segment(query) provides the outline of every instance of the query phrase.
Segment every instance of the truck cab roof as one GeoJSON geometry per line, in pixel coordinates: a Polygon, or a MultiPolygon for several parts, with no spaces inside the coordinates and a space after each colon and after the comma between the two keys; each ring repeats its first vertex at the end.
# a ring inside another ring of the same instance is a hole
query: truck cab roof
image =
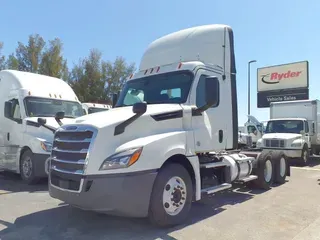
{"type": "Polygon", "coordinates": [[[78,101],[78,99],[74,92],[67,82],[66,82],[61,79],[44,75],[21,71],[15,70],[2,70],[0,73],[0,83],[3,83],[2,88],[8,90],[22,90],[26,96],[30,96],[48,98],[54,98],[67,100],[72,101],[78,101]]]}
{"type": "Polygon", "coordinates": [[[303,121],[307,120],[304,118],[273,118],[275,119],[270,119],[269,121],[284,120],[295,120],[300,121],[298,120],[303,121]]]}

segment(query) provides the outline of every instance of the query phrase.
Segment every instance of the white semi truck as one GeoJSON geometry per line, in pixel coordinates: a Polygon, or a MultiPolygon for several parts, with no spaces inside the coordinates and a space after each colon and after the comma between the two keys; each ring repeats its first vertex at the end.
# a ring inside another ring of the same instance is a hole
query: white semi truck
{"type": "Polygon", "coordinates": [[[320,112],[320,100],[298,100],[296,101],[274,102],[270,104],[270,119],[267,124],[265,134],[258,142],[257,147],[264,149],[278,150],[282,151],[283,150],[287,157],[293,159],[297,159],[301,164],[306,165],[308,164],[310,153],[319,154],[320,148],[320,118],[319,120],[320,112]]]}
{"type": "Polygon", "coordinates": [[[54,133],[57,128],[63,123],[71,123],[75,118],[83,115],[83,110],[73,90],[67,83],[60,79],[33,73],[11,70],[4,70],[0,72],[0,169],[19,173],[24,181],[29,184],[36,183],[41,177],[47,177],[45,170],[45,164],[50,155],[54,133]]]}
{"type": "Polygon", "coordinates": [[[93,103],[89,103],[85,102],[87,103],[82,103],[82,106],[84,110],[85,115],[95,113],[97,112],[106,111],[112,108],[110,107],[112,106],[105,104],[93,103]]]}
{"type": "Polygon", "coordinates": [[[167,226],[181,223],[188,215],[192,201],[198,201],[203,197],[232,187],[232,183],[252,181],[261,188],[268,189],[273,182],[284,183],[286,175],[290,175],[290,168],[283,154],[268,151],[256,152],[252,151],[244,152],[237,151],[238,133],[236,74],[233,33],[229,25],[207,25],[182,30],[168,35],[156,40],[149,45],[142,58],[139,71],[130,77],[123,87],[115,107],[111,110],[81,117],[73,124],[65,124],[58,129],[55,135],[49,167],[49,192],[50,196],[82,209],[110,214],[137,217],[147,217],[156,225],[167,226]],[[136,97],[128,98],[131,93],[136,97]]]}

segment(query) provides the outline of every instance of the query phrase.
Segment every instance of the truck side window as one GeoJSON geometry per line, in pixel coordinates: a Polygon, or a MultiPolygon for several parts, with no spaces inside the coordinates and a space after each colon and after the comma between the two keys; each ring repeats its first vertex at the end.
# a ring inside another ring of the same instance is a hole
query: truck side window
{"type": "MultiPolygon", "coordinates": [[[[208,76],[206,75],[201,75],[197,86],[196,93],[196,106],[199,107],[204,106],[206,102],[205,99],[205,78],[208,76]]],[[[216,94],[214,93],[219,92],[214,89],[212,89],[212,94],[216,94]]],[[[211,108],[217,107],[220,104],[218,103],[217,105],[213,105],[211,108]]]]}
{"type": "Polygon", "coordinates": [[[11,115],[13,117],[9,118],[12,120],[20,123],[22,119],[21,120],[21,115],[19,102],[18,99],[11,99],[10,102],[12,102],[12,107],[10,116],[11,115]]]}

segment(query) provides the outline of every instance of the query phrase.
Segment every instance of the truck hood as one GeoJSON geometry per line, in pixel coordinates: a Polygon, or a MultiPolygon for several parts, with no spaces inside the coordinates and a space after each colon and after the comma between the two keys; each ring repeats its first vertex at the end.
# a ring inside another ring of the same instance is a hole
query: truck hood
{"type": "Polygon", "coordinates": [[[300,138],[303,136],[301,134],[287,133],[267,133],[262,136],[262,139],[282,139],[286,140],[300,138]]]}
{"type": "MultiPolygon", "coordinates": [[[[126,120],[135,115],[132,111],[132,105],[127,107],[123,107],[113,108],[107,111],[98,112],[83,116],[76,119],[75,123],[88,124],[93,126],[97,128],[102,128],[120,123],[126,120]]],[[[178,104],[155,104],[153,105],[148,105],[146,113],[145,113],[138,119],[135,121],[141,121],[146,118],[150,117],[150,115],[154,115],[169,112],[182,110],[182,107],[178,104]]]]}

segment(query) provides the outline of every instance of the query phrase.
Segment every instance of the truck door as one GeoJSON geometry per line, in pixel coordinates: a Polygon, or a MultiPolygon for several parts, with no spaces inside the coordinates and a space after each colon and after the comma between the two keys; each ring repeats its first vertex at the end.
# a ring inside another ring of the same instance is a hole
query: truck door
{"type": "Polygon", "coordinates": [[[228,121],[221,121],[226,111],[223,107],[223,95],[218,93],[223,93],[224,83],[221,74],[214,73],[203,69],[199,69],[196,74],[191,99],[192,103],[193,101],[197,107],[202,107],[205,103],[205,80],[207,76],[215,76],[219,78],[219,84],[217,87],[220,89],[213,89],[212,92],[213,94],[219,94],[220,99],[218,104],[215,106],[213,106],[204,112],[200,115],[192,117],[192,129],[194,130],[195,152],[205,152],[225,149],[226,143],[226,132],[228,121]]]}
{"type": "Polygon", "coordinates": [[[3,164],[5,169],[16,171],[18,166],[17,162],[19,158],[20,148],[20,144],[22,140],[23,134],[23,128],[21,114],[20,105],[17,97],[10,97],[8,101],[12,103],[11,113],[4,118],[4,128],[3,132],[4,138],[4,146],[3,151],[4,159],[3,164]]]}

